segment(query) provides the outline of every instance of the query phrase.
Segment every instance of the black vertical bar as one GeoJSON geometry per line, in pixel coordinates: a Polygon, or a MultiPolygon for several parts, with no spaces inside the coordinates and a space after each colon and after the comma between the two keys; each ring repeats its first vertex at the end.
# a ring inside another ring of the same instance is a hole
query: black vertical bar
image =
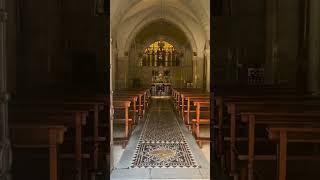
{"type": "MultiPolygon", "coordinates": [[[[111,84],[110,80],[110,43],[110,21],[111,23],[110,16],[110,1],[106,0],[103,0],[104,11],[103,15],[105,23],[104,27],[105,29],[104,41],[104,45],[106,52],[104,60],[105,64],[104,66],[105,68],[104,73],[105,71],[105,78],[104,83],[105,81],[104,88],[104,92],[106,96],[107,97],[106,102],[110,102],[110,82],[111,84]]],[[[104,180],[105,179],[110,179],[110,163],[111,165],[110,159],[112,159],[111,149],[110,148],[110,144],[107,145],[107,150],[109,154],[109,159],[106,160],[106,171],[104,180]]],[[[106,115],[108,122],[110,122],[110,107],[111,107],[109,103],[106,103],[106,115]]],[[[107,129],[107,137],[106,141],[109,143],[111,139],[110,134],[110,128],[111,128],[109,123],[106,123],[108,124],[107,129]]]]}

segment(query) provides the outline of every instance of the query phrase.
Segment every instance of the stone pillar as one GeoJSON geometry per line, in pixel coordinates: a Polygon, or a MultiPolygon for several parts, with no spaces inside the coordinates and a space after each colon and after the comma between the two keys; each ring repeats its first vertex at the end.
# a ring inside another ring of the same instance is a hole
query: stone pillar
{"type": "Polygon", "coordinates": [[[265,79],[266,83],[271,84],[275,83],[276,81],[277,58],[278,47],[277,43],[278,25],[278,0],[267,0],[266,3],[266,53],[265,70],[266,74],[265,75],[265,79]]]}
{"type": "Polygon", "coordinates": [[[8,114],[8,107],[9,95],[7,91],[7,59],[6,55],[7,49],[7,40],[6,42],[7,34],[6,29],[8,14],[6,11],[5,0],[0,0],[0,180],[7,180],[11,179],[10,173],[12,160],[11,155],[11,149],[9,137],[8,114]]]}
{"type": "Polygon", "coordinates": [[[192,58],[192,62],[193,76],[193,86],[194,88],[198,88],[198,81],[199,77],[198,72],[197,66],[198,67],[197,63],[197,59],[194,55],[192,58]]]}
{"type": "MultiPolygon", "coordinates": [[[[110,141],[110,173],[114,167],[115,167],[113,155],[113,119],[114,115],[113,102],[113,95],[115,79],[114,78],[115,72],[113,53],[112,43],[111,34],[110,36],[110,50],[110,64],[109,69],[110,67],[109,75],[110,75],[109,79],[110,85],[110,124],[109,122],[110,130],[110,135],[109,133],[110,141]]],[[[111,29],[110,27],[110,31],[111,33],[111,29]]]]}
{"type": "Polygon", "coordinates": [[[114,48],[110,48],[112,49],[110,53],[110,59],[111,57],[110,61],[112,62],[111,73],[112,71],[112,78],[109,80],[113,80],[109,82],[112,84],[112,89],[113,91],[116,90],[116,77],[117,69],[116,62],[117,64],[116,60],[117,50],[114,48]]]}
{"type": "Polygon", "coordinates": [[[201,56],[193,56],[193,66],[192,64],[193,68],[193,87],[195,88],[199,88],[203,89],[204,82],[203,77],[204,74],[203,69],[204,71],[203,67],[204,63],[203,65],[204,59],[199,57],[203,57],[203,55],[202,53],[201,56]]]}
{"type": "Polygon", "coordinates": [[[307,0],[299,0],[299,29],[298,49],[297,64],[296,79],[296,83],[297,91],[298,89],[301,93],[305,93],[307,89],[308,79],[307,69],[308,63],[308,36],[309,32],[308,21],[309,16],[308,15],[308,9],[309,1],[307,0]]]}
{"type": "Polygon", "coordinates": [[[56,59],[52,59],[54,58],[54,50],[55,52],[54,41],[56,39],[58,39],[59,38],[54,36],[59,33],[57,33],[56,29],[58,28],[57,26],[56,17],[55,17],[57,13],[56,12],[56,5],[53,3],[57,3],[55,1],[47,0],[47,21],[48,19],[47,26],[47,42],[46,47],[47,45],[46,51],[47,49],[46,56],[46,63],[47,67],[46,76],[47,76],[46,81],[46,85],[50,85],[51,84],[53,80],[52,67],[52,62],[56,59]]]}
{"type": "Polygon", "coordinates": [[[11,93],[9,94],[14,94],[16,91],[16,75],[17,51],[17,13],[16,9],[17,5],[16,0],[7,0],[6,9],[7,11],[10,15],[6,24],[7,28],[7,35],[6,46],[7,52],[6,56],[7,60],[7,91],[11,93]]]}
{"type": "Polygon", "coordinates": [[[310,0],[309,13],[309,61],[308,88],[308,92],[314,94],[319,94],[320,92],[320,84],[319,80],[320,75],[319,71],[320,65],[320,16],[320,1],[318,0],[310,0]]]}
{"type": "Polygon", "coordinates": [[[118,56],[117,62],[118,66],[116,74],[117,74],[117,87],[118,85],[117,89],[121,89],[129,87],[128,86],[128,71],[129,61],[129,57],[127,56],[118,56]]]}
{"type": "Polygon", "coordinates": [[[211,65],[210,60],[210,49],[206,49],[205,51],[206,63],[206,91],[209,92],[210,92],[210,80],[211,82],[210,75],[210,63],[211,65]]]}
{"type": "Polygon", "coordinates": [[[198,88],[205,89],[204,85],[205,85],[206,82],[204,82],[204,66],[205,68],[204,63],[204,55],[202,52],[201,55],[196,58],[197,60],[197,75],[198,79],[197,80],[198,88]]]}

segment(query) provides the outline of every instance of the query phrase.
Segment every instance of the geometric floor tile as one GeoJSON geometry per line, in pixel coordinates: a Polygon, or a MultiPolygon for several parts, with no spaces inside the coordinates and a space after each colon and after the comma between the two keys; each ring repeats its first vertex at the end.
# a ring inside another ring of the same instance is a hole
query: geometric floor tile
{"type": "Polygon", "coordinates": [[[150,107],[150,116],[146,118],[146,120],[135,151],[130,168],[199,168],[199,165],[197,164],[181,130],[181,128],[177,120],[176,115],[173,111],[173,107],[169,112],[167,107],[172,105],[169,100],[163,100],[158,102],[157,100],[158,104],[150,107]]]}
{"type": "Polygon", "coordinates": [[[132,164],[131,168],[197,168],[199,167],[196,163],[186,143],[142,143],[138,145],[138,150],[134,156],[134,161],[132,164]]]}

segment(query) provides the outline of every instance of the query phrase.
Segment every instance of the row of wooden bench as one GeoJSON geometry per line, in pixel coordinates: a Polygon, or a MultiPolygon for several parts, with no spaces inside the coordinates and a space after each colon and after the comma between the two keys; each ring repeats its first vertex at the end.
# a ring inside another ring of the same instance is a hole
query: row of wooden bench
{"type": "MultiPolygon", "coordinates": [[[[107,95],[91,93],[85,93],[71,93],[57,94],[51,93],[39,96],[34,95],[17,97],[10,103],[9,107],[10,137],[12,141],[15,160],[13,166],[14,175],[25,178],[27,172],[28,166],[20,166],[26,155],[18,156],[28,149],[33,149],[34,152],[40,149],[49,149],[49,180],[66,179],[92,179],[97,179],[98,175],[108,174],[109,164],[109,155],[110,129],[109,125],[110,101],[107,95]]],[[[146,109],[147,105],[147,90],[124,90],[116,93],[113,102],[114,109],[124,109],[125,123],[125,135],[121,140],[122,143],[127,143],[129,136],[129,129],[131,124],[129,121],[128,110],[131,103],[137,103],[137,106],[133,105],[134,111],[132,119],[134,123],[142,116],[146,109]]],[[[31,175],[35,177],[37,173],[31,175]]],[[[47,175],[45,172],[43,176],[47,175]]]]}
{"type": "Polygon", "coordinates": [[[210,94],[201,90],[202,89],[184,88],[179,89],[174,87],[172,90],[172,96],[174,100],[175,107],[178,113],[180,114],[186,125],[192,132],[196,140],[201,148],[203,142],[210,142],[210,135],[202,136],[201,131],[202,127],[210,127],[210,94]]]}
{"type": "Polygon", "coordinates": [[[114,93],[113,102],[113,107],[115,115],[114,116],[114,123],[120,123],[124,121],[124,137],[115,137],[114,140],[115,143],[119,142],[123,144],[123,147],[125,147],[129,139],[130,135],[133,130],[133,127],[137,125],[138,122],[142,117],[145,113],[149,105],[150,101],[149,101],[151,96],[150,94],[150,90],[148,89],[126,90],[127,89],[123,90],[117,91],[114,93]]]}
{"type": "Polygon", "coordinates": [[[215,119],[214,123],[215,133],[215,142],[214,146],[218,158],[223,158],[226,162],[226,167],[228,174],[238,180],[238,178],[251,180],[256,179],[256,175],[255,167],[256,161],[276,160],[277,171],[272,179],[287,180],[287,159],[306,160],[317,157],[310,155],[292,156],[287,154],[288,143],[294,142],[297,143],[319,143],[320,131],[320,99],[301,95],[292,94],[282,90],[277,92],[277,88],[255,89],[254,95],[250,95],[250,91],[237,95],[227,95],[227,93],[215,96],[215,119]],[[278,145],[279,149],[274,149],[274,144],[278,145]],[[261,92],[260,96],[255,92],[261,92]]]}

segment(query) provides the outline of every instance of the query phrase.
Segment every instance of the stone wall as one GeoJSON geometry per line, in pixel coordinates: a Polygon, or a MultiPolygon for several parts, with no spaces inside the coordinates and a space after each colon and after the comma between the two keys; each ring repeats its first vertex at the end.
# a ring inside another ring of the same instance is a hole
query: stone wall
{"type": "Polygon", "coordinates": [[[17,68],[16,73],[12,73],[12,75],[16,74],[16,78],[18,89],[50,87],[59,87],[63,88],[72,85],[80,85],[74,81],[82,81],[80,86],[90,83],[85,77],[93,77],[98,80],[90,87],[102,91],[106,77],[104,70],[108,61],[106,56],[105,19],[101,16],[95,16],[94,11],[94,2],[89,0],[81,1],[69,0],[65,1],[47,0],[23,1],[17,0],[17,16],[15,19],[16,25],[17,49],[17,68]],[[83,70],[79,72],[73,66],[80,63],[86,64],[90,64],[91,69],[87,71],[83,70]],[[87,62],[81,59],[88,58],[95,62],[87,62]],[[75,74],[82,74],[81,77],[75,77],[75,74]]]}
{"type": "Polygon", "coordinates": [[[301,21],[302,11],[300,0],[267,0],[263,1],[249,0],[243,1],[231,1],[231,4],[227,4],[222,1],[221,12],[215,19],[215,27],[214,62],[214,81],[218,84],[233,84],[238,83],[247,84],[247,67],[265,67],[265,84],[281,84],[287,86],[295,87],[298,83],[299,77],[304,76],[298,71],[304,60],[299,57],[299,39],[302,35],[299,30],[303,25],[301,21]]]}

